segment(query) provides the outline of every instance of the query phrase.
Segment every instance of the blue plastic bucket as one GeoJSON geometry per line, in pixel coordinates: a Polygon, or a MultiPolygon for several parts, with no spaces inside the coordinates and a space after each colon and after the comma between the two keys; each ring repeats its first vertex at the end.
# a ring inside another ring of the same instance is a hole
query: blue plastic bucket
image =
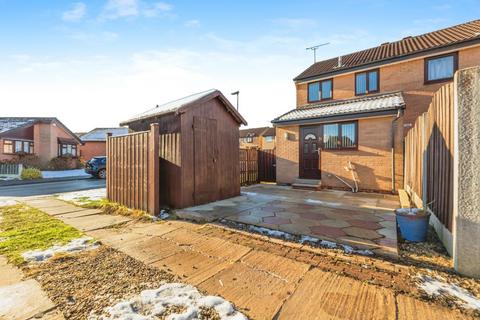
{"type": "Polygon", "coordinates": [[[412,214],[400,213],[396,210],[396,217],[398,225],[400,229],[401,234],[403,238],[409,241],[416,242],[423,242],[426,240],[428,229],[429,223],[430,213],[425,213],[422,211],[416,214],[412,214]]]}

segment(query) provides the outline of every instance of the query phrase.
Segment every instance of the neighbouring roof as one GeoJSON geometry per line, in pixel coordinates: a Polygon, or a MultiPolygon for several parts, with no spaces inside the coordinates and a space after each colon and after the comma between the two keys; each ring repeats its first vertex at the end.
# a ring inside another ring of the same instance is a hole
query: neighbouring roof
{"type": "Polygon", "coordinates": [[[274,136],[276,135],[276,131],[274,127],[268,127],[266,131],[263,134],[263,136],[274,136]]]}
{"type": "Polygon", "coordinates": [[[296,81],[326,75],[333,73],[339,73],[353,68],[372,64],[397,58],[398,59],[406,58],[412,55],[467,42],[471,42],[480,43],[480,19],[458,25],[420,35],[406,37],[399,41],[389,42],[376,47],[333,58],[326,60],[320,61],[312,65],[293,79],[296,81]],[[339,66],[339,58],[341,58],[341,66],[339,66]]]}
{"type": "Polygon", "coordinates": [[[235,108],[231,104],[219,90],[213,89],[208,90],[194,94],[175,100],[166,103],[155,107],[137,115],[128,120],[124,121],[119,125],[123,126],[132,122],[157,116],[173,113],[179,112],[183,109],[187,108],[202,100],[206,101],[218,97],[223,103],[227,109],[238,122],[245,125],[247,124],[245,120],[235,108]]]}
{"type": "Polygon", "coordinates": [[[13,130],[31,126],[37,123],[45,123],[50,124],[54,123],[61,127],[75,139],[79,144],[81,141],[76,134],[71,131],[61,122],[57,118],[53,117],[0,117],[0,136],[1,136],[13,130]]]}
{"type": "Polygon", "coordinates": [[[251,128],[243,129],[239,130],[239,137],[241,138],[250,137],[254,137],[263,135],[268,129],[268,127],[259,127],[257,128],[251,128]]]}
{"type": "Polygon", "coordinates": [[[363,97],[324,103],[314,104],[292,110],[273,120],[272,123],[277,124],[288,122],[293,122],[307,120],[321,120],[336,117],[369,114],[373,115],[387,111],[394,111],[405,106],[405,103],[401,92],[395,92],[389,93],[365,96],[363,97]]]}
{"type": "Polygon", "coordinates": [[[80,139],[84,142],[86,142],[91,141],[89,142],[98,141],[106,141],[106,137],[109,133],[113,136],[125,135],[128,134],[128,128],[124,127],[117,127],[115,128],[96,128],[87,133],[84,134],[80,136],[80,139]]]}

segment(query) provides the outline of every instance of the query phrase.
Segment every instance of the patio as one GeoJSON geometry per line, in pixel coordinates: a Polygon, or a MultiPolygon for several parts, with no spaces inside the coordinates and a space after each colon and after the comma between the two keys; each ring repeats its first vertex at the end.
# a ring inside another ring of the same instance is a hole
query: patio
{"type": "Polygon", "coordinates": [[[351,246],[357,249],[368,249],[379,255],[397,257],[397,236],[395,218],[393,210],[399,206],[398,196],[370,193],[355,193],[333,190],[311,191],[294,189],[287,187],[264,184],[260,184],[242,188],[242,196],[203,205],[184,209],[179,214],[197,214],[208,219],[220,219],[282,231],[297,235],[305,235],[351,246]]]}

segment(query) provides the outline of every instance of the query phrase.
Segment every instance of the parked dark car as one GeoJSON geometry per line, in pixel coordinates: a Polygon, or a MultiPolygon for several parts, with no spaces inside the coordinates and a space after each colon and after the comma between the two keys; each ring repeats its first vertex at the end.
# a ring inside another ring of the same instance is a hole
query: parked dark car
{"type": "Polygon", "coordinates": [[[101,156],[97,157],[94,157],[87,162],[85,166],[85,172],[93,176],[101,179],[105,179],[106,177],[106,167],[107,157],[105,156],[101,156]]]}

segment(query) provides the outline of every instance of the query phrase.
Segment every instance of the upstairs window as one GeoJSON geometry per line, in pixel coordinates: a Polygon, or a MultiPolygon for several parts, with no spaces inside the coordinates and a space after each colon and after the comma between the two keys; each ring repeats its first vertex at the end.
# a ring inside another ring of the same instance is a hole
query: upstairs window
{"type": "Polygon", "coordinates": [[[337,123],[327,124],[323,126],[323,148],[326,150],[351,149],[356,149],[358,144],[357,137],[357,122],[349,122],[347,123],[337,123]]]}
{"type": "Polygon", "coordinates": [[[372,70],[370,71],[363,72],[355,74],[355,95],[363,95],[371,93],[379,92],[379,70],[372,70]]]}
{"type": "Polygon", "coordinates": [[[446,81],[453,79],[454,73],[458,68],[457,57],[457,53],[452,54],[434,57],[425,59],[425,82],[430,83],[446,81]]]}
{"type": "Polygon", "coordinates": [[[329,80],[324,80],[316,82],[313,82],[308,84],[308,102],[310,103],[319,101],[332,99],[333,95],[333,83],[332,79],[327,79],[329,80]]]}
{"type": "Polygon", "coordinates": [[[264,136],[265,142],[273,142],[275,138],[275,136],[264,136]]]}

